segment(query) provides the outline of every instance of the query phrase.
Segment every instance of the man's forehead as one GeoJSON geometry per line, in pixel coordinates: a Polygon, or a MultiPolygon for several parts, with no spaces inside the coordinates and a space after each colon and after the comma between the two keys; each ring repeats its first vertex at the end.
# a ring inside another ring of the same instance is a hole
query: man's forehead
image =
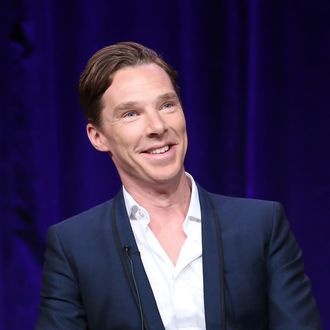
{"type": "Polygon", "coordinates": [[[115,81],[121,80],[125,80],[128,77],[132,76],[134,77],[153,76],[157,76],[162,77],[167,80],[171,81],[170,77],[166,71],[161,67],[157,64],[152,62],[153,63],[143,63],[135,65],[125,66],[114,72],[112,76],[112,82],[111,86],[115,81]]]}
{"type": "Polygon", "coordinates": [[[157,98],[162,99],[178,97],[177,96],[172,83],[167,73],[160,67],[156,64],[153,63],[149,64],[144,64],[137,66],[126,67],[117,71],[113,77],[112,83],[103,95],[103,101],[110,102],[112,106],[117,106],[122,103],[141,102],[148,99],[155,99],[157,98]]]}

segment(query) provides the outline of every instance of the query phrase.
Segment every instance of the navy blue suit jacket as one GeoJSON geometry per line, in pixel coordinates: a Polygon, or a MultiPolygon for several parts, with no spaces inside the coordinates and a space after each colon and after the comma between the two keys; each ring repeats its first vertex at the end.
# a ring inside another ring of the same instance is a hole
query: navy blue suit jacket
{"type": "MultiPolygon", "coordinates": [[[[309,281],[304,272],[301,252],[291,232],[280,203],[227,197],[208,193],[199,187],[202,219],[203,269],[205,314],[207,329],[224,329],[224,313],[226,321],[226,329],[257,330],[261,329],[292,330],[311,330],[321,329],[319,317],[312,295],[309,281]],[[220,230],[223,250],[219,248],[218,226],[220,230]]],[[[51,227],[48,233],[41,296],[40,313],[36,329],[41,330],[53,330],[89,329],[93,330],[122,329],[141,329],[140,311],[143,313],[145,327],[149,329],[164,329],[157,306],[140,257],[124,204],[122,191],[115,198],[83,213],[51,227]],[[130,258],[133,262],[134,280],[133,280],[127,255],[128,249],[130,258]],[[137,298],[134,281],[140,294],[137,298]]]]}

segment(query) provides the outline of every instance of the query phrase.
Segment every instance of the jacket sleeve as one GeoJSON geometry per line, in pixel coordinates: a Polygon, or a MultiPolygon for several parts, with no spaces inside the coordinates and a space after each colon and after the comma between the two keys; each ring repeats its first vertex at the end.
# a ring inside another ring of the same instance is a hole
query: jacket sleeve
{"type": "Polygon", "coordinates": [[[271,234],[267,251],[268,288],[269,310],[269,328],[273,330],[287,330],[291,329],[308,330],[318,330],[322,328],[318,311],[312,295],[310,283],[304,272],[304,268],[302,258],[302,254],[286,220],[282,206],[278,203],[274,203],[273,221],[271,234]]]}
{"type": "Polygon", "coordinates": [[[43,271],[41,295],[41,300],[39,310],[39,317],[36,324],[36,330],[62,330],[87,329],[86,317],[79,291],[79,289],[76,277],[63,248],[60,238],[56,231],[56,225],[49,229],[47,237],[47,246],[43,271]]]}

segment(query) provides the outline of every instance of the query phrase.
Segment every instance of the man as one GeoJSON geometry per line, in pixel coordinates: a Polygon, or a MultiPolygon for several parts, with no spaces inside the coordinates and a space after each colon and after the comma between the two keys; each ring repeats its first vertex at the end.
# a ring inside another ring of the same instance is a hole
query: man
{"type": "Polygon", "coordinates": [[[187,137],[185,119],[179,98],[175,72],[153,51],[137,43],[127,42],[105,47],[91,58],[80,80],[81,101],[88,119],[87,134],[93,146],[100,151],[110,154],[124,186],[115,198],[49,229],[43,276],[40,311],[36,329],[190,329],[264,329],[293,330],[322,329],[308,280],[304,273],[301,253],[290,231],[281,206],[277,203],[226,197],[208,193],[196,184],[191,176],[185,172],[183,163],[187,147],[187,137]]]}

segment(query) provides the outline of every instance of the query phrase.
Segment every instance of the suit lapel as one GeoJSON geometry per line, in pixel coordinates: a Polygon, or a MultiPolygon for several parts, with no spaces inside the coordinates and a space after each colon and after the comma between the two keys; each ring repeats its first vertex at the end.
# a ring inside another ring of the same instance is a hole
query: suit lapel
{"type": "Polygon", "coordinates": [[[163,325],[157,306],[153,293],[146,274],[143,265],[129,220],[125,206],[123,195],[121,190],[114,199],[113,207],[115,207],[114,212],[119,244],[117,252],[122,253],[122,259],[125,264],[126,262],[126,269],[127,277],[136,282],[137,290],[138,288],[137,308],[139,308],[138,298],[140,301],[144,316],[145,325],[150,329],[164,329],[163,325]],[[124,246],[129,248],[130,259],[132,260],[134,276],[131,270],[131,266],[129,263],[129,259],[125,252],[124,246]]]}
{"type": "Polygon", "coordinates": [[[222,329],[221,324],[225,321],[221,319],[221,309],[224,308],[222,300],[224,296],[224,292],[221,292],[221,274],[224,265],[220,264],[221,257],[219,254],[219,249],[217,233],[219,230],[217,229],[215,215],[212,210],[212,206],[207,192],[198,186],[201,209],[202,225],[203,264],[203,274],[204,296],[204,301],[206,325],[207,329],[222,329]]]}

